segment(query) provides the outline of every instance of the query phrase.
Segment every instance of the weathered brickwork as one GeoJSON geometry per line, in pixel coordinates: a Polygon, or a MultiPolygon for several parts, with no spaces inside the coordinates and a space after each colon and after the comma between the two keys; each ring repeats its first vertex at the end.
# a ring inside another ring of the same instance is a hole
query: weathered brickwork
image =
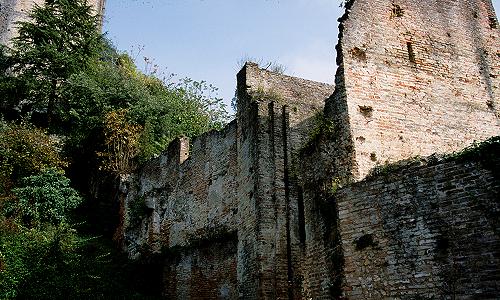
{"type": "Polygon", "coordinates": [[[182,249],[177,253],[173,253],[168,256],[165,266],[164,281],[164,286],[169,288],[165,289],[164,296],[168,299],[234,299],[238,298],[237,289],[238,283],[236,274],[237,272],[237,262],[236,258],[237,244],[235,237],[222,242],[210,242],[195,248],[182,249]]]}
{"type": "Polygon", "coordinates": [[[500,133],[500,29],[490,1],[477,0],[459,1],[455,0],[439,1],[374,0],[370,1],[355,0],[348,3],[349,8],[342,20],[338,57],[339,68],[336,81],[338,89],[328,105],[330,110],[341,115],[336,116],[348,132],[343,134],[354,147],[354,178],[361,179],[376,165],[399,160],[418,155],[429,155],[435,152],[448,152],[460,149],[477,140],[481,140],[500,133]]]}
{"type": "Polygon", "coordinates": [[[180,255],[165,260],[165,292],[170,297],[180,299],[202,297],[223,297],[223,293],[248,299],[265,298],[301,298],[302,246],[298,224],[301,217],[296,175],[292,174],[292,162],[303,143],[307,140],[312,121],[324,105],[325,98],[333,92],[333,86],[277,74],[259,69],[257,65],[248,63],[238,75],[239,107],[238,118],[220,132],[210,132],[193,140],[191,150],[187,139],[180,139],[172,143],[165,153],[145,165],[138,174],[122,179],[121,190],[122,205],[125,216],[116,237],[132,258],[148,252],[167,252],[167,257],[181,247],[180,255]],[[200,242],[226,247],[221,238],[233,234],[236,242],[234,253],[226,256],[208,255],[212,250],[199,246],[200,242]],[[204,265],[192,263],[203,257],[204,265]],[[206,277],[219,278],[207,283],[206,277]],[[237,278],[237,284],[227,284],[237,278]],[[202,294],[193,294],[195,290],[202,294]]]}
{"type": "MultiPolygon", "coordinates": [[[[364,180],[339,191],[334,197],[338,206],[343,253],[345,258],[343,291],[348,299],[380,299],[385,298],[418,299],[495,299],[499,296],[500,268],[500,239],[499,232],[500,218],[500,159],[480,163],[475,159],[452,159],[427,162],[421,161],[364,180]]],[[[498,143],[495,147],[479,153],[478,157],[498,154],[500,147],[498,143]]]]}
{"type": "Polygon", "coordinates": [[[220,132],[209,132],[191,141],[181,138],[173,142],[165,153],[148,163],[136,174],[122,178],[120,192],[123,219],[115,237],[132,258],[153,252],[163,256],[164,296],[169,299],[475,299],[495,299],[500,294],[499,181],[498,140],[489,139],[490,145],[452,158],[433,155],[461,150],[473,142],[500,135],[499,90],[500,55],[498,22],[489,0],[450,1],[355,0],[346,2],[346,14],[341,18],[335,87],[269,72],[250,62],[238,73],[238,110],[236,119],[220,132]],[[415,156],[429,156],[415,161],[415,156]]]}
{"type": "MultiPolygon", "coordinates": [[[[46,0],[0,0],[0,44],[7,45],[12,38],[17,34],[16,22],[22,21],[26,21],[30,12],[35,5],[43,5],[46,0]]],[[[95,12],[102,17],[103,13],[105,0],[88,0],[87,3],[94,8],[95,12]]]]}
{"type": "Polygon", "coordinates": [[[240,96],[239,111],[245,112],[245,102],[253,105],[258,112],[255,157],[257,171],[257,185],[254,195],[259,205],[257,235],[260,247],[258,251],[263,256],[259,272],[261,284],[261,298],[300,298],[302,290],[301,285],[302,271],[303,243],[300,231],[299,220],[304,213],[300,203],[302,199],[296,183],[297,179],[295,172],[300,149],[309,137],[309,131],[315,124],[316,115],[321,112],[325,99],[333,90],[332,86],[264,71],[258,69],[256,65],[248,64],[245,72],[239,73],[239,82],[246,86],[239,86],[240,96]]]}
{"type": "Polygon", "coordinates": [[[186,246],[190,240],[211,234],[213,229],[223,227],[229,232],[237,229],[237,201],[236,186],[237,175],[236,130],[236,121],[220,132],[211,132],[201,136],[194,140],[190,149],[189,141],[184,138],[174,141],[163,155],[147,163],[138,175],[123,181],[121,190],[128,195],[124,204],[129,208],[125,226],[124,241],[130,255],[135,256],[143,245],[151,246],[155,252],[162,247],[186,246]],[[137,220],[141,224],[133,224],[137,220]],[[190,150],[194,155],[188,155],[190,150]]]}

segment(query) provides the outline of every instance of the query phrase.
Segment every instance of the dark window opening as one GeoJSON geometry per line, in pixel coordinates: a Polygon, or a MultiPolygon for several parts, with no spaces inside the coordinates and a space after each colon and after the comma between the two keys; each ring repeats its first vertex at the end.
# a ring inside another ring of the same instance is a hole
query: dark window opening
{"type": "Polygon", "coordinates": [[[407,42],[407,48],[410,62],[415,63],[416,63],[416,60],[414,51],[413,46],[411,42],[407,42]]]}
{"type": "Polygon", "coordinates": [[[489,24],[491,29],[495,29],[499,26],[498,25],[497,21],[495,17],[489,17],[489,24]]]}
{"type": "Polygon", "coordinates": [[[298,188],[298,213],[299,233],[299,239],[302,246],[306,245],[305,244],[306,239],[305,220],[305,213],[304,204],[303,193],[302,188],[298,188]]]}
{"type": "Polygon", "coordinates": [[[395,4],[393,4],[392,12],[392,16],[395,17],[402,17],[404,15],[404,11],[399,5],[395,4]]]}

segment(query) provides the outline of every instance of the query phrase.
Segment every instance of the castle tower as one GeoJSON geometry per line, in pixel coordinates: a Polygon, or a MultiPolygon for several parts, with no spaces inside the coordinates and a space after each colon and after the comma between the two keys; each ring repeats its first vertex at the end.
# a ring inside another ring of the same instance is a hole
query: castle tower
{"type": "MultiPolygon", "coordinates": [[[[0,0],[0,44],[6,44],[15,36],[17,31],[16,26],[16,22],[23,21],[27,19],[30,12],[34,5],[42,5],[46,0],[0,0]]],[[[93,7],[96,14],[102,16],[104,11],[105,0],[87,0],[87,3],[93,7]]]]}
{"type": "Polygon", "coordinates": [[[487,0],[461,1],[457,0],[435,1],[381,0],[355,0],[348,3],[347,12],[341,20],[337,62],[339,66],[336,77],[336,92],[326,104],[326,111],[336,123],[341,143],[340,150],[345,160],[336,167],[342,177],[343,163],[352,166],[349,171],[355,180],[363,179],[374,166],[419,156],[457,151],[471,144],[500,134],[500,30],[491,1],[487,0]]]}

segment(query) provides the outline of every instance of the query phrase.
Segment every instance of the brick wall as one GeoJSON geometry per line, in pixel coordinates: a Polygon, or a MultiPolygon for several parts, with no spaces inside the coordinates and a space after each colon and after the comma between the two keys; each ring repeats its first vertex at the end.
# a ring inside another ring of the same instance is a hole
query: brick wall
{"type": "Polygon", "coordinates": [[[159,157],[150,161],[136,174],[122,180],[121,187],[122,208],[126,212],[116,237],[122,241],[122,245],[132,258],[153,252],[165,257],[165,270],[164,283],[169,287],[164,290],[169,297],[180,299],[202,299],[198,296],[206,292],[212,298],[231,298],[238,293],[237,284],[237,235],[239,224],[237,187],[238,177],[237,138],[237,123],[232,121],[222,132],[213,131],[202,135],[190,142],[185,138],[181,138],[171,143],[168,149],[159,157]]]}
{"type": "Polygon", "coordinates": [[[236,230],[237,226],[236,214],[238,205],[236,191],[237,172],[236,131],[236,122],[233,122],[220,132],[213,131],[205,134],[193,140],[190,147],[189,142],[185,137],[173,142],[165,153],[147,163],[138,174],[122,183],[122,190],[126,195],[125,203],[128,213],[125,226],[127,230],[123,233],[126,241],[134,241],[133,243],[125,245],[131,255],[135,256],[139,249],[138,245],[149,245],[155,250],[165,247],[184,246],[188,244],[190,239],[210,234],[210,229],[224,226],[229,231],[236,230]],[[148,217],[141,220],[141,224],[133,224],[136,213],[143,213],[138,217],[148,217]],[[137,212],[132,207],[138,203],[145,209],[137,212]]]}
{"type": "Polygon", "coordinates": [[[235,237],[222,241],[211,242],[194,248],[181,249],[167,258],[167,264],[165,265],[164,284],[168,288],[163,292],[166,299],[234,299],[238,298],[237,264],[236,256],[237,248],[237,241],[235,237]]]}
{"type": "MultiPolygon", "coordinates": [[[[497,20],[490,1],[477,0],[457,1],[354,0],[347,4],[349,8],[340,25],[341,33],[338,49],[338,69],[336,81],[337,90],[327,105],[327,109],[342,131],[337,133],[345,137],[347,146],[353,146],[353,172],[355,179],[362,179],[373,166],[418,155],[429,155],[435,152],[448,152],[463,148],[475,140],[482,140],[500,133],[500,51],[500,33],[497,20]]],[[[346,159],[351,151],[347,150],[346,159]]]]}
{"type": "Polygon", "coordinates": [[[290,171],[301,145],[306,141],[315,116],[323,107],[325,98],[333,91],[333,86],[278,74],[259,69],[257,65],[248,63],[238,75],[239,106],[237,119],[220,132],[210,132],[194,139],[190,150],[188,139],[175,140],[161,156],[149,162],[137,174],[122,178],[121,198],[124,215],[123,221],[116,236],[131,257],[136,257],[148,251],[170,253],[179,247],[183,250],[176,260],[166,259],[165,291],[172,297],[180,299],[197,297],[192,292],[197,285],[200,293],[213,296],[220,292],[222,282],[237,280],[237,284],[225,286],[228,293],[246,299],[269,298],[301,298],[302,259],[303,243],[300,236],[299,220],[302,214],[296,182],[298,178],[290,171]],[[226,260],[216,251],[210,255],[197,244],[200,239],[205,243],[227,247],[220,235],[235,234],[235,245],[234,254],[228,255],[226,260]],[[204,279],[200,274],[211,274],[219,279],[216,283],[199,286],[204,279]],[[135,217],[137,202],[146,208],[142,216],[135,217]],[[193,260],[199,261],[201,256],[205,262],[205,266],[195,265],[198,271],[194,272],[193,260]],[[234,262],[236,267],[225,273],[226,265],[234,262]]]}
{"type": "Polygon", "coordinates": [[[123,224],[122,240],[132,256],[145,246],[157,252],[181,248],[180,255],[171,255],[165,262],[165,291],[171,298],[221,297],[222,293],[246,299],[330,299],[345,296],[355,299],[394,297],[414,299],[441,296],[488,297],[494,293],[498,279],[498,217],[498,175],[475,158],[440,159],[412,164],[407,168],[386,167],[386,173],[365,178],[372,168],[418,155],[459,150],[475,140],[482,140],[499,134],[498,85],[498,34],[497,21],[489,1],[408,1],[357,0],[348,2],[346,14],[341,18],[335,89],[331,86],[269,72],[249,62],[238,75],[238,118],[221,132],[212,132],[195,139],[188,158],[188,142],[182,139],[172,144],[165,154],[147,164],[141,171],[122,184],[124,211],[131,211],[130,203],[139,199],[148,207],[147,218],[135,225],[123,224]],[[192,294],[194,285],[201,294],[192,294]],[[217,280],[208,283],[206,275],[217,280]],[[232,239],[220,239],[230,233],[232,239]]]}
{"type": "Polygon", "coordinates": [[[323,109],[324,101],[333,90],[333,86],[278,74],[259,69],[256,64],[248,64],[238,77],[240,95],[238,104],[239,120],[246,119],[247,106],[251,105],[257,114],[253,121],[255,125],[255,155],[256,180],[253,195],[256,200],[258,219],[256,228],[260,266],[258,268],[260,298],[294,298],[299,300],[302,296],[303,250],[304,242],[301,237],[301,219],[304,213],[303,203],[297,183],[297,172],[300,150],[309,138],[309,133],[315,125],[316,115],[323,109]]]}
{"type": "Polygon", "coordinates": [[[474,155],[465,158],[443,159],[433,157],[393,167],[343,189],[336,193],[334,197],[338,206],[339,227],[344,258],[344,280],[342,290],[348,299],[374,299],[389,298],[412,299],[493,299],[499,296],[500,268],[500,238],[499,234],[500,196],[500,160],[496,156],[500,148],[497,138],[496,145],[479,151],[474,155]]]}

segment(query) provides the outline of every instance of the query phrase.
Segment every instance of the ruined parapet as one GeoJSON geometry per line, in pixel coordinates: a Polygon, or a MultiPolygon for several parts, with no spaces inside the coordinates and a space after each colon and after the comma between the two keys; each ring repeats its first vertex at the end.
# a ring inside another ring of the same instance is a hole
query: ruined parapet
{"type": "Polygon", "coordinates": [[[334,88],[331,84],[323,83],[290,76],[262,69],[256,64],[248,61],[238,75],[239,88],[238,91],[241,96],[238,100],[238,111],[244,110],[245,104],[240,101],[262,102],[263,103],[275,102],[282,105],[287,105],[292,112],[296,115],[293,119],[291,124],[293,126],[309,118],[313,114],[321,110],[324,105],[324,100],[330,96],[334,88]]]}
{"type": "MultiPolygon", "coordinates": [[[[35,5],[43,5],[46,0],[0,0],[0,44],[7,46],[12,38],[17,35],[17,22],[28,20],[28,16],[35,5]]],[[[95,13],[102,18],[104,12],[105,0],[88,0],[87,3],[93,7],[95,13]]]]}
{"type": "Polygon", "coordinates": [[[336,77],[336,92],[327,103],[326,112],[340,126],[343,143],[344,158],[352,165],[351,173],[354,179],[361,179],[375,166],[419,155],[429,155],[435,152],[449,152],[463,148],[476,140],[482,140],[500,133],[500,58],[498,50],[500,46],[500,32],[491,1],[425,1],[355,0],[348,3],[346,13],[341,20],[337,62],[339,67],[336,77]]]}

